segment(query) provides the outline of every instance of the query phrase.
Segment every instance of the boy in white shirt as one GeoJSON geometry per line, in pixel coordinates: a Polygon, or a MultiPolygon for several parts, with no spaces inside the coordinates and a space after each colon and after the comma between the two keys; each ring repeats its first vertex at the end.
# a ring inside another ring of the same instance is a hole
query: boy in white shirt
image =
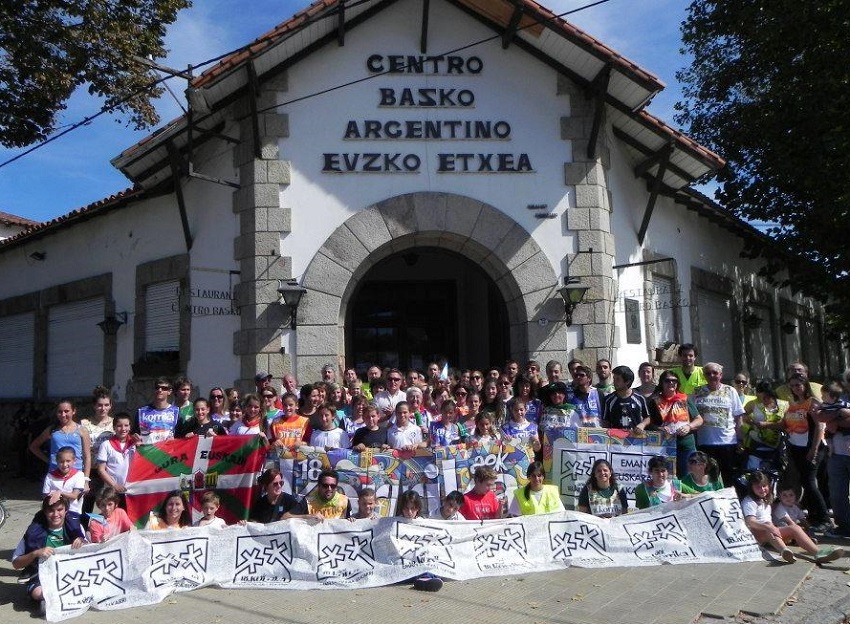
{"type": "Polygon", "coordinates": [[[125,412],[120,412],[113,419],[114,436],[101,443],[96,460],[98,472],[105,485],[111,486],[117,493],[122,494],[126,491],[126,481],[130,460],[135,452],[135,442],[130,434],[131,426],[131,416],[125,412]]]}
{"type": "Polygon", "coordinates": [[[396,405],[395,412],[395,424],[388,430],[388,440],[391,447],[397,450],[413,450],[426,447],[427,443],[423,439],[421,428],[414,423],[410,423],[410,411],[408,403],[405,400],[396,405]]]}
{"type": "Polygon", "coordinates": [[[334,406],[330,404],[323,404],[318,408],[320,423],[320,427],[313,430],[310,439],[310,446],[324,448],[325,450],[342,449],[347,449],[351,447],[351,443],[348,435],[346,431],[336,425],[336,410],[334,406]]]}
{"type": "Polygon", "coordinates": [[[87,486],[88,481],[83,471],[75,469],[76,453],[72,447],[67,446],[59,449],[56,454],[57,468],[46,475],[43,485],[42,495],[49,497],[49,504],[52,505],[61,499],[66,499],[69,503],[66,521],[70,524],[79,526],[83,500],[82,496],[87,486]]]}

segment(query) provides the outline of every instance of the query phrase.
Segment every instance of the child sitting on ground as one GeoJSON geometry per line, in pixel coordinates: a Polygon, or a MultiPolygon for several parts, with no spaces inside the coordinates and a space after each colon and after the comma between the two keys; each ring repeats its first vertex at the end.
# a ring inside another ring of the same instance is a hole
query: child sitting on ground
{"type": "Polygon", "coordinates": [[[102,516],[92,515],[89,525],[89,540],[93,543],[100,543],[105,542],[121,533],[129,531],[134,527],[125,510],[119,507],[120,496],[116,490],[109,486],[105,486],[97,493],[96,502],[102,516]]]}
{"type": "Polygon", "coordinates": [[[456,490],[446,495],[440,507],[432,512],[430,517],[435,519],[450,520],[465,520],[460,514],[459,510],[464,501],[464,495],[460,492],[456,490]]]}
{"type": "Polygon", "coordinates": [[[213,491],[207,491],[202,495],[201,504],[202,518],[198,520],[195,526],[208,526],[214,528],[224,528],[227,526],[225,521],[221,518],[217,517],[216,514],[220,506],[220,497],[213,491]]]}
{"type": "MultiPolygon", "coordinates": [[[[420,495],[413,490],[409,490],[402,493],[398,499],[397,515],[407,520],[412,520],[421,518],[422,504],[422,499],[420,495]]],[[[438,576],[426,572],[413,579],[413,588],[422,591],[437,592],[443,587],[443,581],[438,576]]]]}
{"type": "Polygon", "coordinates": [[[778,490],[779,500],[774,502],[772,512],[772,518],[773,522],[777,527],[799,525],[811,537],[813,542],[818,543],[811,535],[811,527],[804,512],[799,505],[797,493],[793,486],[780,484],[778,490]]]}
{"type": "Polygon", "coordinates": [[[792,540],[811,556],[817,564],[836,560],[844,555],[843,549],[826,547],[819,549],[798,524],[779,527],[773,524],[771,516],[771,504],[772,500],[771,483],[767,475],[759,470],[745,474],[746,494],[741,503],[746,524],[760,545],[769,544],[779,551],[783,560],[790,564],[796,561],[796,555],[786,544],[792,540]]]}
{"type": "Polygon", "coordinates": [[[361,490],[358,496],[358,510],[356,515],[351,518],[352,520],[361,519],[377,519],[380,517],[376,493],[374,489],[370,488],[366,488],[361,490]]]}

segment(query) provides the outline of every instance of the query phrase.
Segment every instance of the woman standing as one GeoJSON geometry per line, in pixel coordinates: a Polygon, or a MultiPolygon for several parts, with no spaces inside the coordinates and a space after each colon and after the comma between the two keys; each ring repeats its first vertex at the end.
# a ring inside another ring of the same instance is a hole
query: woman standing
{"type": "MultiPolygon", "coordinates": [[[[111,414],[112,402],[108,389],[102,386],[97,386],[93,392],[93,402],[94,414],[92,419],[83,419],[80,424],[89,434],[91,450],[90,466],[96,466],[96,460],[101,444],[111,438],[114,432],[113,421],[111,414]]],[[[90,476],[90,488],[84,498],[82,510],[84,514],[91,512],[94,508],[96,494],[100,491],[104,484],[97,470],[93,470],[90,476]]]]}
{"type": "Polygon", "coordinates": [[[662,423],[662,429],[669,435],[676,436],[677,452],[677,475],[681,477],[688,473],[688,458],[691,453],[696,450],[696,442],[694,433],[702,423],[703,419],[698,412],[694,403],[687,395],[679,391],[679,377],[671,371],[664,371],[659,378],[659,384],[652,399],[658,409],[662,423]]]}
{"type": "Polygon", "coordinates": [[[808,512],[808,519],[814,530],[823,530],[831,527],[825,500],[818,486],[817,477],[818,470],[826,455],[826,446],[824,442],[825,425],[814,421],[810,414],[821,404],[814,396],[808,379],[804,375],[794,374],[789,378],[788,383],[791,399],[782,422],[788,437],[788,449],[789,461],[796,471],[804,491],[802,505],[808,512]]]}
{"type": "Polygon", "coordinates": [[[781,439],[781,433],[784,427],[783,421],[789,405],[786,401],[779,399],[769,382],[761,381],[756,386],[756,392],[757,400],[747,404],[743,420],[741,445],[748,452],[747,469],[752,470],[760,470],[763,462],[775,462],[781,439]]]}
{"type": "Polygon", "coordinates": [[[542,411],[542,405],[540,400],[536,398],[538,385],[526,376],[522,376],[517,378],[514,388],[514,396],[526,403],[526,419],[538,425],[542,411]]]}
{"type": "Polygon", "coordinates": [[[65,447],[70,447],[74,449],[76,458],[74,469],[84,471],[87,487],[90,481],[90,475],[92,460],[90,448],[91,444],[88,431],[79,424],[76,419],[76,408],[72,401],[63,399],[57,404],[54,423],[43,431],[30,445],[29,449],[37,457],[48,464],[48,472],[57,469],[56,454],[59,449],[65,447]],[[49,440],[50,442],[50,453],[48,457],[42,450],[42,445],[49,440]]]}
{"type": "Polygon", "coordinates": [[[210,406],[209,418],[227,429],[232,423],[230,416],[227,409],[228,402],[226,392],[220,387],[213,387],[209,393],[208,405],[210,406]]]}

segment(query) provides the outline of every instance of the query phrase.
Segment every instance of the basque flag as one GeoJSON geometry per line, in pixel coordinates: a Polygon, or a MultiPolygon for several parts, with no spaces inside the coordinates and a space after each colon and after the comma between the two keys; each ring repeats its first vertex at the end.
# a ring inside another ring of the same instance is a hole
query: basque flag
{"type": "Polygon", "coordinates": [[[247,518],[255,487],[257,474],[264,464],[265,450],[258,435],[245,436],[230,436],[194,437],[187,439],[176,439],[150,445],[138,445],[128,473],[126,500],[128,515],[138,528],[144,528],[151,510],[157,510],[167,494],[174,490],[182,490],[192,509],[193,523],[201,517],[201,498],[206,491],[215,491],[222,501],[217,515],[230,524],[247,518]]]}

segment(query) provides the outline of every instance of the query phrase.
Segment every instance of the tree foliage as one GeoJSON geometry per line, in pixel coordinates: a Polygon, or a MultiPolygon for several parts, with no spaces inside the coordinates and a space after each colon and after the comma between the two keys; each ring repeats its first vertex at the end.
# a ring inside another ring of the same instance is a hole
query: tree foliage
{"type": "Polygon", "coordinates": [[[85,84],[90,94],[104,97],[107,105],[116,104],[115,111],[126,116],[137,129],[148,127],[160,121],[151,101],[162,93],[161,86],[149,86],[158,78],[153,72],[134,60],[132,56],[160,58],[166,56],[163,41],[166,27],[175,21],[178,11],[190,5],[190,0],[3,0],[0,4],[0,144],[9,147],[25,146],[48,136],[55,127],[59,113],[65,109],[67,100],[78,86],[85,84]]]}
{"type": "MultiPolygon", "coordinates": [[[[846,233],[850,215],[850,63],[850,0],[736,0],[693,0],[683,27],[684,51],[694,56],[691,66],[677,75],[684,84],[685,102],[679,104],[677,119],[696,139],[724,156],[729,163],[717,176],[720,187],[716,199],[741,218],[775,224],[767,233],[778,241],[778,248],[801,260],[790,263],[789,284],[816,296],[834,296],[842,309],[842,330],[850,327],[850,247],[846,233]]],[[[771,271],[779,268],[775,252],[752,249],[768,261],[771,271]]]]}

